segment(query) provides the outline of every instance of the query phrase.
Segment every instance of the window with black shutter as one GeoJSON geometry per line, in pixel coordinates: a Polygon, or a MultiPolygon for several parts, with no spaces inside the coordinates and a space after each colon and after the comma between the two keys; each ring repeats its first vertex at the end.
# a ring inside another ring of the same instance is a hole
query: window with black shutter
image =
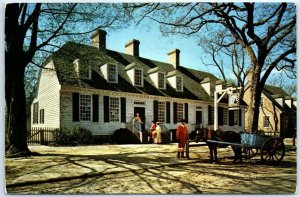
{"type": "Polygon", "coordinates": [[[104,111],[104,122],[109,122],[110,121],[109,118],[109,96],[105,96],[103,97],[104,99],[104,103],[103,101],[104,105],[103,107],[104,111]]]}
{"type": "Polygon", "coordinates": [[[173,123],[177,123],[177,102],[174,102],[173,105],[173,123]]]}
{"type": "Polygon", "coordinates": [[[166,102],[166,123],[170,123],[170,102],[166,102]]]}
{"type": "Polygon", "coordinates": [[[79,93],[73,93],[72,96],[72,110],[73,122],[78,122],[79,120],[79,93]]]}
{"type": "Polygon", "coordinates": [[[210,105],[208,105],[208,123],[209,125],[213,125],[214,123],[214,108],[210,105]]]}
{"type": "Polygon", "coordinates": [[[38,102],[37,102],[33,104],[33,124],[38,124],[38,110],[39,106],[38,108],[38,102]]]}
{"type": "Polygon", "coordinates": [[[123,97],[121,99],[121,122],[126,123],[126,99],[127,98],[123,97]]]}
{"type": "Polygon", "coordinates": [[[242,126],[242,111],[243,110],[239,109],[239,126],[242,126]]]}
{"type": "Polygon", "coordinates": [[[185,120],[187,124],[188,122],[188,103],[185,103],[185,109],[184,107],[185,113],[185,120]]]}
{"type": "Polygon", "coordinates": [[[153,118],[156,122],[158,119],[158,102],[159,101],[155,100],[153,102],[153,118]]]}
{"type": "Polygon", "coordinates": [[[219,125],[223,125],[223,107],[218,107],[218,123],[219,125]]]}
{"type": "Polygon", "coordinates": [[[97,95],[93,95],[92,99],[93,98],[92,104],[93,102],[93,110],[92,108],[93,112],[93,122],[99,122],[99,96],[97,95]]]}
{"type": "Polygon", "coordinates": [[[234,110],[229,110],[229,126],[233,126],[234,124],[234,110]]]}

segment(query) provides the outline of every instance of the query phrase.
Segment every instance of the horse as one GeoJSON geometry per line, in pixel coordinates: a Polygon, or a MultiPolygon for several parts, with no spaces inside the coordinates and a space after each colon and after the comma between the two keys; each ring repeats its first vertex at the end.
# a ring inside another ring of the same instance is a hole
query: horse
{"type": "MultiPolygon", "coordinates": [[[[232,143],[241,143],[241,139],[240,134],[233,131],[209,130],[211,129],[202,128],[202,129],[196,131],[195,137],[195,141],[197,142],[201,141],[201,140],[206,142],[210,151],[210,160],[213,164],[213,162],[217,163],[218,161],[217,152],[217,148],[224,148],[230,145],[224,144],[209,142],[206,140],[222,141],[232,143]]],[[[237,163],[236,162],[238,159],[241,164],[242,160],[242,150],[240,146],[237,146],[231,145],[231,147],[234,152],[234,158],[233,163],[237,163]]]]}

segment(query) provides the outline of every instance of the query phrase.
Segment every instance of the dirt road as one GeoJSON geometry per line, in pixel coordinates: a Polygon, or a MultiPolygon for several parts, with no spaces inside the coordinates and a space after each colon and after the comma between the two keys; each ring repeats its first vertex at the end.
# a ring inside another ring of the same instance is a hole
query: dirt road
{"type": "Polygon", "coordinates": [[[208,147],[191,148],[191,160],[176,159],[176,144],[161,145],[152,144],[150,145],[111,145],[76,147],[64,147],[30,146],[31,151],[41,154],[27,158],[6,158],[6,175],[7,193],[12,194],[293,194],[296,190],[296,147],[289,146],[283,161],[279,166],[261,165],[259,156],[245,161],[241,164],[231,165],[232,150],[229,148],[219,149],[220,162],[216,165],[209,162],[208,147]]]}

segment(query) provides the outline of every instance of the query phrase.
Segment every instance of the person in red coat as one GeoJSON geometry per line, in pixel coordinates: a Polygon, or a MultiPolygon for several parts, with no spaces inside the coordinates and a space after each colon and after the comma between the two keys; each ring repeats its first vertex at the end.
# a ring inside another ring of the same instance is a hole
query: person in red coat
{"type": "Polygon", "coordinates": [[[179,124],[176,131],[176,138],[178,142],[178,150],[177,157],[180,158],[180,153],[182,158],[183,156],[184,158],[184,153],[185,145],[188,139],[188,129],[186,125],[185,125],[186,123],[184,119],[183,120],[182,118],[180,126],[179,124]]]}

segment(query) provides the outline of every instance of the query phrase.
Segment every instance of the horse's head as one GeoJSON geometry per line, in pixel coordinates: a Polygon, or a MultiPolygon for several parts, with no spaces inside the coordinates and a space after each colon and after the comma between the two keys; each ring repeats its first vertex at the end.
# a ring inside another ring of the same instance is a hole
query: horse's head
{"type": "Polygon", "coordinates": [[[196,129],[195,141],[198,142],[202,139],[204,141],[208,140],[207,139],[207,129],[205,128],[201,128],[197,130],[196,129]]]}

